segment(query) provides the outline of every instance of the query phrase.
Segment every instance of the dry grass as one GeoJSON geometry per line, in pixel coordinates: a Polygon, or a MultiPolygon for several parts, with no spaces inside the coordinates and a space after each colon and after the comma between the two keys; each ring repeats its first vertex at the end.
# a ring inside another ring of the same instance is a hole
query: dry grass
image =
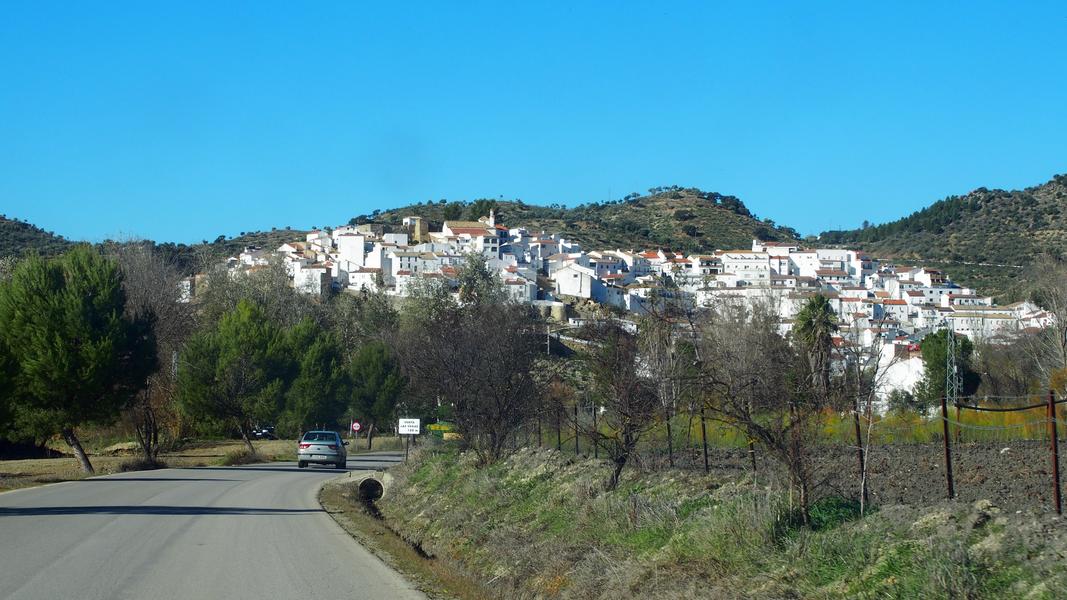
{"type": "Polygon", "coordinates": [[[370,514],[355,497],[351,490],[352,484],[334,480],[326,484],[320,492],[319,501],[336,522],[361,544],[380,558],[391,567],[402,573],[422,591],[432,598],[453,598],[461,600],[480,600],[491,595],[477,580],[467,576],[456,563],[442,558],[428,558],[413,547],[387,526],[386,522],[370,514]]]}
{"type": "MultiPolygon", "coordinates": [[[[0,461],[0,490],[30,487],[43,484],[82,479],[86,477],[75,458],[71,456],[59,458],[14,460],[0,461]]],[[[243,441],[216,441],[194,442],[174,452],[162,453],[159,457],[168,467],[177,468],[220,465],[229,453],[244,451],[245,447],[243,441]]],[[[98,475],[117,473],[129,470],[129,465],[140,456],[136,451],[125,450],[109,455],[91,455],[90,459],[98,475]]],[[[269,440],[255,442],[257,452],[266,460],[284,460],[294,456],[295,440],[269,440]]]]}
{"type": "MultiPolygon", "coordinates": [[[[86,476],[73,455],[60,458],[12,460],[0,460],[0,491],[35,486],[50,483],[82,479],[86,476]]],[[[242,458],[247,450],[242,440],[211,440],[186,442],[179,450],[159,454],[159,460],[170,468],[247,464],[248,458],[242,458]]],[[[139,447],[131,442],[115,442],[104,446],[100,443],[98,452],[90,452],[90,459],[98,475],[103,475],[135,470],[140,458],[139,447]]],[[[261,440],[254,442],[256,453],[255,462],[296,461],[296,440],[261,440]]],[[[403,443],[398,437],[375,437],[373,451],[403,449],[403,443]]],[[[364,440],[353,440],[349,448],[350,455],[366,452],[364,440]]],[[[53,445],[55,449],[69,454],[69,449],[62,445],[53,445]]]]}
{"type": "Polygon", "coordinates": [[[625,473],[618,490],[604,490],[609,466],[599,461],[567,457],[550,450],[523,449],[502,462],[479,469],[473,457],[453,452],[422,452],[407,464],[390,469],[394,479],[379,509],[391,526],[430,555],[447,557],[492,586],[492,597],[515,599],[553,598],[620,599],[654,597],[681,598],[948,598],[1044,598],[1067,584],[1061,564],[1067,541],[1052,514],[1003,512],[988,501],[942,503],[928,507],[886,506],[859,519],[856,502],[830,496],[811,507],[812,526],[802,527],[783,493],[742,480],[728,481],[689,472],[625,473]]]}

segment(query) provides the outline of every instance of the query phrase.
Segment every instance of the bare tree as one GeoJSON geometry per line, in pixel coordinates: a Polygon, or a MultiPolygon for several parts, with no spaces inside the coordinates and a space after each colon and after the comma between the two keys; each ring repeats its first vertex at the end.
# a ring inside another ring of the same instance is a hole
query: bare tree
{"type": "Polygon", "coordinates": [[[124,413],[124,418],[133,428],[146,461],[154,462],[159,452],[164,425],[176,417],[174,399],[177,370],[177,355],[196,326],[196,314],[193,304],[182,301],[179,285],[183,277],[175,261],[156,251],[151,242],[129,241],[110,248],[124,275],[124,287],[127,297],[126,311],[134,316],[154,315],[153,327],[160,367],[148,377],[147,383],[124,413]]]}
{"type": "Polygon", "coordinates": [[[289,276],[279,256],[273,256],[269,265],[254,267],[245,271],[230,271],[223,265],[213,265],[208,268],[200,284],[201,288],[197,295],[202,320],[206,323],[216,324],[223,315],[234,310],[240,301],[249,300],[262,308],[269,319],[278,326],[288,328],[309,317],[319,324],[325,326],[327,322],[328,298],[319,298],[300,293],[293,289],[289,276]]]}
{"type": "Polygon", "coordinates": [[[861,514],[865,513],[869,500],[868,483],[875,408],[878,395],[886,392],[887,377],[890,370],[899,360],[897,350],[901,346],[886,344],[883,337],[875,337],[870,345],[865,346],[859,343],[861,331],[854,320],[847,330],[847,335],[841,348],[839,358],[843,371],[842,387],[845,398],[850,399],[859,463],[859,493],[861,514]]]}
{"type": "Polygon", "coordinates": [[[656,425],[656,415],[660,410],[660,404],[652,381],[640,373],[638,340],[613,323],[602,326],[596,342],[591,347],[585,358],[597,394],[596,398],[605,406],[602,418],[603,427],[584,427],[590,437],[607,450],[613,464],[613,470],[607,489],[614,489],[618,484],[622,471],[634,456],[642,436],[656,425]]]}
{"type": "Polygon", "coordinates": [[[1031,293],[1032,300],[1051,314],[1052,324],[1035,335],[1028,336],[1029,353],[1040,370],[1043,382],[1055,388],[1054,383],[1061,383],[1060,392],[1067,392],[1067,361],[1067,261],[1044,258],[1034,266],[1035,278],[1031,293]]]}
{"type": "Polygon", "coordinates": [[[713,311],[702,323],[698,348],[700,379],[706,390],[706,405],[715,419],[739,428],[766,448],[789,472],[791,489],[798,494],[800,518],[807,524],[814,480],[810,457],[826,399],[812,389],[819,380],[813,375],[809,357],[798,351],[778,331],[780,317],[766,306],[732,305],[713,311]]]}
{"type": "Polygon", "coordinates": [[[654,390],[659,400],[661,417],[665,425],[669,466],[674,467],[674,454],[672,420],[678,411],[678,407],[687,386],[686,371],[693,358],[688,353],[684,352],[678,334],[679,323],[667,313],[654,312],[642,320],[638,340],[642,367],[652,378],[654,390]]]}
{"type": "Polygon", "coordinates": [[[538,324],[527,306],[496,302],[459,304],[432,284],[425,290],[417,290],[416,296],[406,305],[399,348],[403,366],[415,394],[450,406],[459,432],[468,448],[476,453],[483,464],[494,462],[508,453],[513,446],[516,432],[536,414],[538,395],[537,383],[531,372],[541,349],[538,324]]]}

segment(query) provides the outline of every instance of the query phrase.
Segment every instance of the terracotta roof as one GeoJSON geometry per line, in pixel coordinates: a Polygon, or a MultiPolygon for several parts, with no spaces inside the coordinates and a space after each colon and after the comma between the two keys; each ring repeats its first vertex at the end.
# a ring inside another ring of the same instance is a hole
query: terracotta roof
{"type": "Polygon", "coordinates": [[[456,235],[484,236],[488,234],[488,230],[483,227],[476,228],[472,227],[469,228],[465,227],[450,227],[451,232],[456,235]]]}

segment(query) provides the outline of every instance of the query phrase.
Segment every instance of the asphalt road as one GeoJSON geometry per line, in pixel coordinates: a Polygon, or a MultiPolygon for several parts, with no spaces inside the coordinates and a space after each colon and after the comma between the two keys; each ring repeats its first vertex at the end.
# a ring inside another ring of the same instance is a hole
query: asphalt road
{"type": "MultiPolygon", "coordinates": [[[[120,474],[0,494],[0,598],[9,599],[260,599],[312,599],[316,600],[424,598],[412,585],[353,540],[320,507],[315,496],[321,482],[342,472],[331,468],[298,469],[294,463],[276,463],[265,465],[171,469],[120,474]]],[[[348,469],[385,467],[402,459],[395,453],[350,456],[348,469]]]]}

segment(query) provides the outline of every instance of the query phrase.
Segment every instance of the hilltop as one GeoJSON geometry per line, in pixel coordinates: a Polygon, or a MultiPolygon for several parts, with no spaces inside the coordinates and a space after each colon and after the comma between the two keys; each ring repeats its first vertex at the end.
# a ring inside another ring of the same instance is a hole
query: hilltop
{"type": "Polygon", "coordinates": [[[37,252],[43,255],[52,255],[61,253],[70,247],[73,243],[67,239],[29,223],[10,218],[5,215],[0,215],[0,257],[13,256],[20,256],[26,252],[37,252]]]}
{"type": "MultiPolygon", "coordinates": [[[[286,228],[267,231],[241,232],[239,236],[229,237],[221,235],[214,240],[191,244],[167,242],[152,242],[164,255],[175,262],[183,273],[192,274],[202,269],[205,264],[216,263],[238,254],[247,246],[258,246],[268,248],[275,248],[283,243],[306,235],[307,231],[286,228]]],[[[42,255],[49,256],[62,253],[78,242],[44,230],[32,224],[0,215],[0,258],[12,256],[19,257],[28,252],[36,252],[42,255]]],[[[108,240],[96,246],[103,248],[127,242],[108,240]]]]}
{"type": "Polygon", "coordinates": [[[634,193],[615,201],[586,203],[570,208],[556,204],[545,206],[530,205],[518,200],[495,200],[485,199],[468,202],[429,201],[352,218],[351,224],[372,223],[399,226],[405,216],[419,216],[429,220],[431,229],[439,228],[445,220],[478,219],[492,209],[496,211],[497,221],[511,227],[523,227],[536,232],[560,233],[565,239],[577,241],[586,249],[635,249],[657,247],[687,252],[709,252],[718,249],[748,248],[754,238],[772,241],[795,240],[798,234],[792,228],[777,226],[771,219],[758,220],[738,198],[692,188],[670,187],[652,188],[646,196],[634,193]]]}
{"type": "Polygon", "coordinates": [[[824,232],[819,239],[821,243],[847,245],[866,250],[877,256],[910,261],[939,264],[961,281],[979,283],[1001,293],[1010,290],[1034,259],[1043,255],[1063,258],[1067,253],[1067,175],[1058,175],[1042,185],[1014,191],[980,188],[962,196],[950,196],[908,216],[892,222],[853,230],[824,232]]]}

